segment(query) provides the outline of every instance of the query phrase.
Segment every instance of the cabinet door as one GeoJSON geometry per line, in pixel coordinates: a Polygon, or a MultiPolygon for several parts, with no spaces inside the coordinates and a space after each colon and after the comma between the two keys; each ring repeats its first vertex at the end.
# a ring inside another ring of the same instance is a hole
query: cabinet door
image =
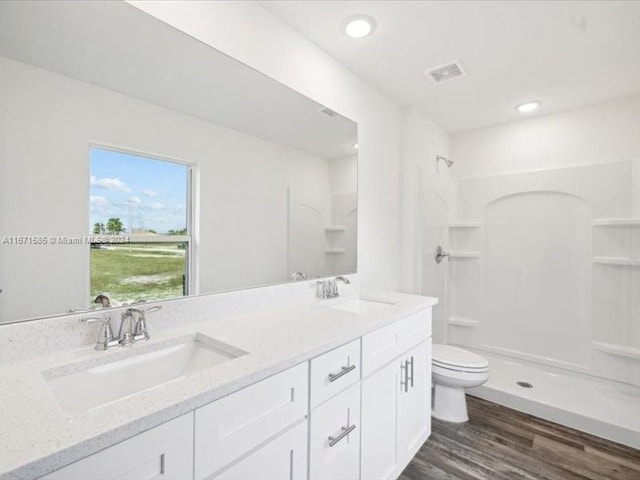
{"type": "Polygon", "coordinates": [[[132,480],[169,479],[182,480],[193,478],[193,411],[99,452],[43,477],[39,480],[112,480],[121,479],[132,480]]]}
{"type": "Polygon", "coordinates": [[[307,422],[306,420],[289,430],[218,475],[212,478],[220,480],[305,480],[307,476],[307,422]]]}
{"type": "Polygon", "coordinates": [[[430,388],[431,340],[426,340],[401,357],[406,367],[402,369],[402,377],[399,383],[400,387],[399,396],[398,439],[398,456],[401,463],[409,461],[429,436],[431,427],[430,388]]]}
{"type": "Polygon", "coordinates": [[[398,411],[398,387],[401,375],[400,366],[400,360],[396,360],[362,382],[361,478],[366,480],[385,479],[391,478],[398,467],[398,461],[396,453],[396,434],[398,411]]]}
{"type": "Polygon", "coordinates": [[[200,480],[209,477],[286,429],[304,418],[308,410],[308,364],[305,362],[250,386],[196,410],[195,415],[195,479],[200,480]]]}
{"type": "Polygon", "coordinates": [[[310,419],[309,468],[310,478],[314,480],[358,480],[360,476],[360,429],[361,425],[360,414],[361,399],[360,392],[360,384],[355,384],[312,411],[310,419]]]}

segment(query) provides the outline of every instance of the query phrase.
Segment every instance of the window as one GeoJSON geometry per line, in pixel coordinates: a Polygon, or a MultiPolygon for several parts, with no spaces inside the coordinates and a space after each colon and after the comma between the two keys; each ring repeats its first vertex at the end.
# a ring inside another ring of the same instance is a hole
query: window
{"type": "Polygon", "coordinates": [[[90,253],[90,304],[94,303],[99,295],[107,296],[113,306],[135,302],[179,297],[189,293],[189,273],[191,244],[191,168],[184,164],[96,147],[90,149],[90,231],[92,238],[90,253]]]}

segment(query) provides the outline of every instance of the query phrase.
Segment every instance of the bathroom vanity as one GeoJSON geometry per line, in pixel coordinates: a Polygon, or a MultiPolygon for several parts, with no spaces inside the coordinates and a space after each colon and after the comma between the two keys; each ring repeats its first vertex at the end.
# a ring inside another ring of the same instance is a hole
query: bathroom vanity
{"type": "Polygon", "coordinates": [[[306,305],[289,305],[153,333],[150,341],[101,353],[88,346],[1,367],[2,421],[0,479],[70,479],[162,478],[182,479],[396,478],[430,434],[431,307],[438,302],[432,298],[394,293],[364,292],[306,305]]]}

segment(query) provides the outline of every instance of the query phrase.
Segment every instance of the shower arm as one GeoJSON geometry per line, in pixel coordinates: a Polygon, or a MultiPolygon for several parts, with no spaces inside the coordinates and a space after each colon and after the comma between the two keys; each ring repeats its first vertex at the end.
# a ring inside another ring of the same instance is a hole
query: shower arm
{"type": "Polygon", "coordinates": [[[447,166],[449,169],[453,164],[454,162],[445,157],[440,155],[436,155],[436,166],[438,166],[440,161],[443,161],[447,166]]]}

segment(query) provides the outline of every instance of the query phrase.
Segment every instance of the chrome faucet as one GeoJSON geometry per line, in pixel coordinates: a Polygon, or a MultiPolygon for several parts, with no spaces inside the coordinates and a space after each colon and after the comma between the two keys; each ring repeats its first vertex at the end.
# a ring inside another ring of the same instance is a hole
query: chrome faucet
{"type": "Polygon", "coordinates": [[[145,310],[132,307],[127,308],[122,314],[118,341],[121,346],[129,345],[142,340],[148,340],[150,337],[147,326],[146,313],[150,313],[159,310],[162,306],[155,306],[145,310]]]}
{"type": "Polygon", "coordinates": [[[332,279],[321,281],[316,281],[317,288],[317,292],[316,294],[318,298],[325,299],[334,298],[340,296],[337,283],[339,280],[345,284],[349,284],[351,283],[349,279],[343,276],[339,276],[332,279]]]}
{"type": "Polygon", "coordinates": [[[106,350],[118,346],[120,343],[114,336],[111,324],[111,317],[107,315],[100,317],[81,318],[81,322],[92,323],[100,323],[101,325],[100,331],[95,348],[97,350],[106,350]]]}
{"type": "Polygon", "coordinates": [[[106,350],[118,346],[126,346],[142,340],[148,340],[150,337],[147,326],[146,317],[146,313],[151,313],[162,308],[158,305],[144,310],[131,307],[126,309],[122,314],[118,337],[116,338],[114,335],[110,316],[81,318],[81,322],[90,323],[100,323],[101,327],[95,350],[106,350]]]}

